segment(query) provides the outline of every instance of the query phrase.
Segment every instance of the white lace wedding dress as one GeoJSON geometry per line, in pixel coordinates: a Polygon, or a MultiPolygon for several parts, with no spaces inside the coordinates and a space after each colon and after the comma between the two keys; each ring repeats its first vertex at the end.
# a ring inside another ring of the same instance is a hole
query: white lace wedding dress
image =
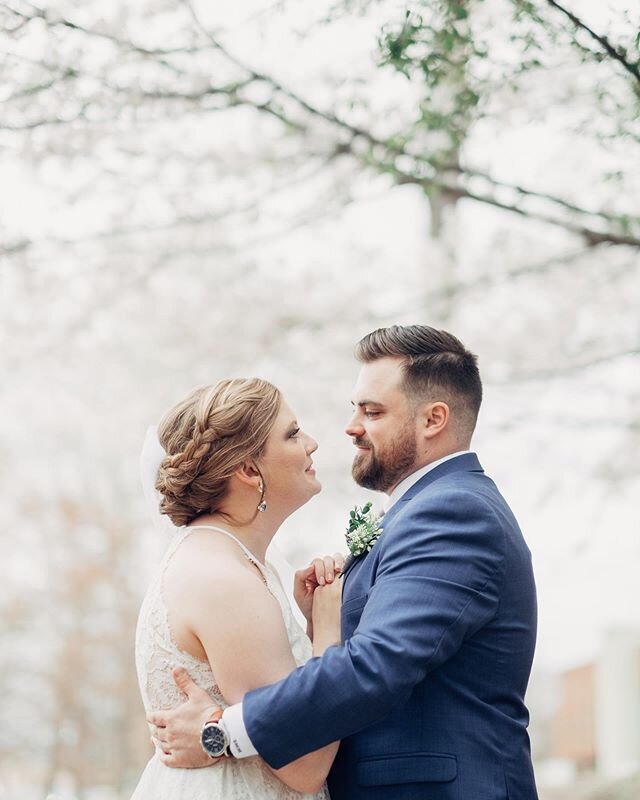
{"type": "MultiPolygon", "coordinates": [[[[184,540],[196,526],[181,530],[167,552],[142,604],[136,634],[136,665],[143,702],[147,711],[176,707],[184,701],[171,676],[173,666],[184,666],[199,686],[207,691],[218,706],[224,708],[228,705],[224,700],[208,662],[199,660],[178,648],[172,637],[162,591],[164,573],[171,558],[184,540]]],[[[296,792],[278,780],[259,756],[240,760],[226,759],[211,767],[199,769],[173,769],[162,764],[156,753],[149,761],[133,794],[132,800],[303,800],[330,800],[326,788],[314,795],[296,792]]],[[[248,558],[262,573],[267,587],[280,604],[295,662],[299,667],[312,656],[311,642],[296,620],[278,577],[273,569],[258,562],[239,540],[227,531],[211,526],[197,526],[210,528],[235,540],[248,558]]]]}

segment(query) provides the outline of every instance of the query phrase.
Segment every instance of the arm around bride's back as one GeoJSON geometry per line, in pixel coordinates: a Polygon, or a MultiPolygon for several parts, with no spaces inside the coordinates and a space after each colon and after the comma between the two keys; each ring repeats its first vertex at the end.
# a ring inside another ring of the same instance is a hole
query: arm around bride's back
{"type": "MultiPolygon", "coordinates": [[[[229,704],[240,702],[245,693],[279,680],[296,668],[280,606],[265,584],[257,570],[246,560],[226,566],[222,574],[212,576],[210,565],[201,561],[189,571],[188,584],[181,588],[174,584],[172,594],[179,592],[181,601],[170,604],[179,609],[179,627],[188,630],[202,646],[222,694],[229,704]]],[[[337,751],[338,743],[332,743],[273,772],[290,787],[300,792],[317,792],[322,787],[337,751]]],[[[335,643],[325,630],[314,646],[314,655],[319,655],[328,646],[335,643]]]]}

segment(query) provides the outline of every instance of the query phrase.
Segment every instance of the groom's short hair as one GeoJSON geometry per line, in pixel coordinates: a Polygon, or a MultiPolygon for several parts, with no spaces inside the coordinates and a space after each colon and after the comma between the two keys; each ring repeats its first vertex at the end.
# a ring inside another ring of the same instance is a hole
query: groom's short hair
{"type": "Polygon", "coordinates": [[[447,401],[461,434],[472,436],[482,399],[482,384],[475,355],[465,348],[461,341],[451,333],[424,325],[393,326],[378,329],[363,337],[356,346],[356,359],[365,363],[386,357],[403,358],[404,378],[401,387],[405,394],[414,402],[447,401]]]}

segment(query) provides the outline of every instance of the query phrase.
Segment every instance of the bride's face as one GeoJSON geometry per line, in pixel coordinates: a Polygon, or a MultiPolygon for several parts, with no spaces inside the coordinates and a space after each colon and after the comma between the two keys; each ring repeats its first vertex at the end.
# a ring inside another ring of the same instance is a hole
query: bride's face
{"type": "Polygon", "coordinates": [[[294,508],[300,507],[321,490],[321,485],[313,468],[312,454],[317,450],[317,442],[301,430],[293,412],[286,402],[282,400],[280,410],[267,441],[263,455],[258,462],[264,478],[265,486],[265,501],[288,505],[294,508]]]}

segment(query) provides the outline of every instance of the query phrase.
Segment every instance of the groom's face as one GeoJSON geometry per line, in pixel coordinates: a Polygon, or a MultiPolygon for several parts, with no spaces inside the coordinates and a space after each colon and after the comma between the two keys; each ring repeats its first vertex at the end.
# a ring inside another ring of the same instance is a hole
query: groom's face
{"type": "Polygon", "coordinates": [[[345,431],[352,439],[357,451],[352,468],[352,474],[355,481],[363,487],[389,493],[405,477],[415,470],[417,450],[417,423],[415,414],[408,399],[400,388],[403,378],[401,358],[382,358],[362,366],[355,386],[352,404],[354,409],[352,417],[345,431]]]}

